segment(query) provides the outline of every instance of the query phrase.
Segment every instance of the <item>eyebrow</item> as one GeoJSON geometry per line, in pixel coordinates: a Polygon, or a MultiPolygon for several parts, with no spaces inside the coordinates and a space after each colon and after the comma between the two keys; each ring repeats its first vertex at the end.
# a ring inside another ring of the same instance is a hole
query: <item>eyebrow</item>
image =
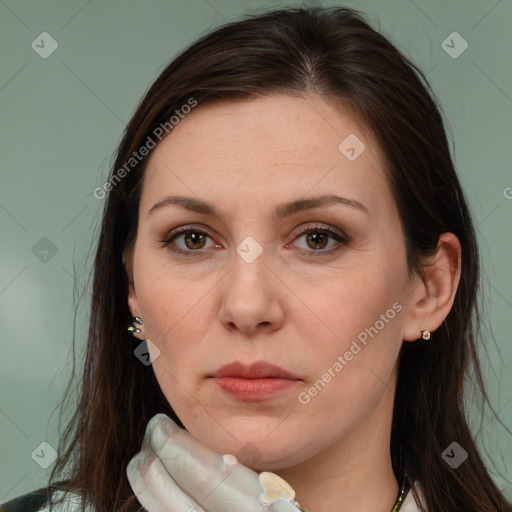
{"type": "MultiPolygon", "coordinates": [[[[369,215],[368,209],[361,203],[353,199],[346,198],[335,195],[323,195],[290,201],[276,207],[273,214],[275,218],[286,218],[298,212],[335,204],[340,204],[355,208],[369,215]]],[[[220,218],[222,216],[220,211],[212,204],[197,198],[182,196],[168,196],[163,199],[152,206],[148,212],[148,216],[159,209],[169,205],[177,205],[187,210],[220,218]]]]}

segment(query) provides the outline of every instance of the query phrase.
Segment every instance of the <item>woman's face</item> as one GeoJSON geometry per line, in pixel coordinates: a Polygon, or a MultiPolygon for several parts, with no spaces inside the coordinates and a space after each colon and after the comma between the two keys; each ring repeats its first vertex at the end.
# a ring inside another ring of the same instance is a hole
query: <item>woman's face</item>
{"type": "Polygon", "coordinates": [[[266,98],[198,106],[156,147],[148,163],[141,195],[138,230],[131,261],[133,282],[128,300],[133,314],[144,318],[142,337],[150,339],[154,373],[170,405],[190,432],[219,453],[233,453],[255,469],[277,470],[291,467],[343,445],[347,451],[376,428],[389,434],[398,353],[407,327],[412,285],[408,279],[404,243],[398,214],[386,181],[382,158],[374,141],[352,118],[337,111],[317,97],[274,96],[266,98]],[[251,382],[235,369],[233,378],[212,376],[223,366],[237,361],[245,365],[264,361],[292,373],[295,379],[283,379],[264,371],[251,382]]]}

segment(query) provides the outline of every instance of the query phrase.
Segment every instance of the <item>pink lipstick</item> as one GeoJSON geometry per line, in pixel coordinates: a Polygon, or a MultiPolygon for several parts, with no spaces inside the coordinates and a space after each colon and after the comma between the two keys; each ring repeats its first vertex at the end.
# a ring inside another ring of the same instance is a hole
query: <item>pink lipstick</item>
{"type": "Polygon", "coordinates": [[[249,365],[238,362],[234,362],[223,366],[216,371],[212,376],[219,387],[224,391],[232,396],[244,401],[261,401],[269,399],[295,387],[301,380],[298,376],[279,367],[263,361],[259,361],[249,365]]]}

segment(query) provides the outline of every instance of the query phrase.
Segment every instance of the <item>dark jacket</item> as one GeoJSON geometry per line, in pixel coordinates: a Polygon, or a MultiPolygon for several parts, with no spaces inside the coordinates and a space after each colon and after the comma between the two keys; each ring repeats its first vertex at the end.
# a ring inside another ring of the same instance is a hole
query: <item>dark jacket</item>
{"type": "MultiPolygon", "coordinates": [[[[50,494],[53,496],[62,495],[69,482],[67,481],[59,481],[47,487],[43,487],[26,494],[22,495],[0,505],[0,512],[46,512],[49,508],[49,500],[50,494]]],[[[56,504],[52,509],[56,512],[71,512],[79,510],[79,496],[73,493],[63,505],[56,504]]]]}

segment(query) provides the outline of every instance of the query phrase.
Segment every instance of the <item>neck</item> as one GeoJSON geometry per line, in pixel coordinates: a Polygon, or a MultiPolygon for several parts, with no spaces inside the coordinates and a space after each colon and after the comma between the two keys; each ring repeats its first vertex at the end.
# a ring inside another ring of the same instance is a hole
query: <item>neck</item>
{"type": "Polygon", "coordinates": [[[334,512],[390,512],[396,501],[400,489],[392,468],[390,449],[391,426],[394,394],[394,385],[391,389],[387,388],[376,405],[364,420],[352,428],[350,433],[324,451],[297,466],[275,472],[289,483],[296,492],[296,500],[300,503],[301,507],[309,512],[321,512],[327,510],[334,512]]]}

